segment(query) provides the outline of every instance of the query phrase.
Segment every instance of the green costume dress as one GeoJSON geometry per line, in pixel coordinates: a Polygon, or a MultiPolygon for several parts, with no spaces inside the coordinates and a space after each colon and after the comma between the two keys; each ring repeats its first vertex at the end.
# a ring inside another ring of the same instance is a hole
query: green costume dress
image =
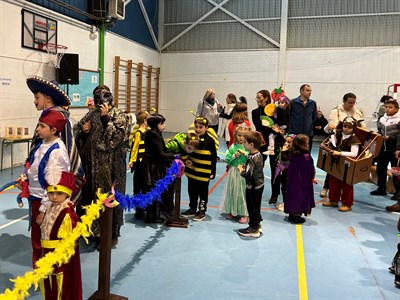
{"type": "Polygon", "coordinates": [[[246,156],[243,154],[236,158],[234,154],[240,149],[247,152],[242,144],[232,144],[226,153],[226,161],[230,168],[229,169],[224,189],[222,200],[220,204],[220,211],[235,216],[248,216],[246,204],[246,183],[244,178],[240,176],[237,166],[246,163],[246,156]]]}

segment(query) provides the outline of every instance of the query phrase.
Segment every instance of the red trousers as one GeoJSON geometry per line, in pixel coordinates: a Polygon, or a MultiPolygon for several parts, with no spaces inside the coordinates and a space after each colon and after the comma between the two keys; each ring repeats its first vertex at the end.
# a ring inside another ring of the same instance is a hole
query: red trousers
{"type": "Polygon", "coordinates": [[[33,253],[32,254],[32,260],[33,268],[37,267],[36,266],[36,261],[42,256],[41,237],[41,231],[40,226],[36,223],[36,219],[39,214],[39,209],[41,205],[41,201],[39,200],[30,200],[29,203],[31,207],[31,229],[30,227],[31,235],[31,241],[33,253]]]}
{"type": "Polygon", "coordinates": [[[330,175],[329,180],[329,200],[337,202],[341,201],[344,205],[351,207],[353,205],[354,197],[354,191],[353,186],[346,183],[330,175]]]}

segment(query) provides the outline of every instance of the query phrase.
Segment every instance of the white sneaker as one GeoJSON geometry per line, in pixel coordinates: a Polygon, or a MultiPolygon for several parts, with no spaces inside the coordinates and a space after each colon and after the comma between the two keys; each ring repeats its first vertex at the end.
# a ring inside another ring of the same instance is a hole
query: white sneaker
{"type": "Polygon", "coordinates": [[[320,193],[320,197],[325,198],[326,198],[329,190],[325,188],[323,188],[320,193]]]}
{"type": "Polygon", "coordinates": [[[262,153],[262,154],[267,155],[273,155],[276,153],[272,150],[268,150],[263,152],[262,153]]]}

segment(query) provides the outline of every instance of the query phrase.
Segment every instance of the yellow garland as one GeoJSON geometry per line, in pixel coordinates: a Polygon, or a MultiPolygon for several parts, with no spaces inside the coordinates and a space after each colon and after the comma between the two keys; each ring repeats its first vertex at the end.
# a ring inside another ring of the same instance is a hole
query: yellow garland
{"type": "Polygon", "coordinates": [[[60,242],[53,252],[50,252],[36,262],[37,269],[27,272],[23,277],[19,276],[14,279],[10,279],[10,281],[14,282],[14,289],[12,290],[6,289],[4,293],[0,295],[0,300],[15,300],[24,299],[29,296],[28,290],[33,284],[36,290],[40,281],[52,274],[55,266],[60,266],[69,262],[70,258],[74,255],[76,242],[81,235],[87,243],[87,238],[92,234],[90,229],[93,221],[100,217],[100,212],[104,210],[104,202],[108,195],[99,191],[97,194],[97,201],[86,207],[86,214],[81,217],[81,222],[78,222],[76,227],[63,239],[60,242]]]}

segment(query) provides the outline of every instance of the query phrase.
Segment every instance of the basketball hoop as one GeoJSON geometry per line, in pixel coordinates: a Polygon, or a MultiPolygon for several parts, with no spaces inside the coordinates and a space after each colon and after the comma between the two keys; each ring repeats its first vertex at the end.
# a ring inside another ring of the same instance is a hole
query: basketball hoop
{"type": "Polygon", "coordinates": [[[45,49],[47,51],[50,62],[52,63],[55,68],[60,68],[60,63],[62,58],[68,47],[63,45],[51,43],[42,43],[40,46],[41,49],[45,49]]]}

